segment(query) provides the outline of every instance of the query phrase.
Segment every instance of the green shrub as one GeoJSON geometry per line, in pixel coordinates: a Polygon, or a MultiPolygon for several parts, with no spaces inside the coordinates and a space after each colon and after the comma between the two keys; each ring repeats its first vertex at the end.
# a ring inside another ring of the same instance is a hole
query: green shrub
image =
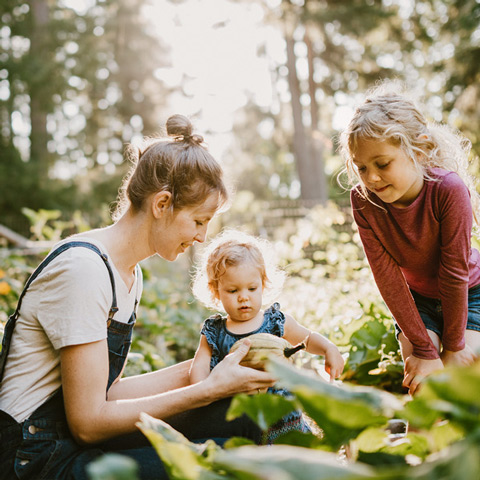
{"type": "MultiPolygon", "coordinates": [[[[266,479],[301,480],[341,478],[350,480],[366,478],[388,480],[431,480],[439,478],[443,480],[470,479],[478,478],[480,465],[480,361],[469,367],[451,367],[430,376],[414,399],[385,392],[373,387],[359,387],[331,384],[280,361],[273,361],[271,367],[282,385],[295,394],[296,408],[300,408],[322,428],[322,435],[289,437],[287,442],[280,440],[274,446],[239,446],[242,442],[234,441],[226,451],[210,442],[194,445],[164,422],[143,414],[139,426],[155,447],[172,480],[230,479],[262,480],[266,479]],[[402,419],[410,424],[405,434],[391,434],[388,426],[391,419],[402,419]]],[[[274,395],[263,394],[252,397],[243,395],[235,398],[229,413],[231,418],[245,413],[266,429],[275,418],[275,402],[267,400],[274,395]]]]}

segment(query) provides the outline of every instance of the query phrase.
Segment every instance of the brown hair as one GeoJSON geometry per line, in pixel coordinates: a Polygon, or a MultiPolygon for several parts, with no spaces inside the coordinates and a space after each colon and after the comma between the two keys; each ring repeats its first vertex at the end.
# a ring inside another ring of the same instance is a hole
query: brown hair
{"type": "Polygon", "coordinates": [[[258,269],[262,280],[263,294],[263,304],[272,301],[282,288],[286,275],[276,264],[273,254],[273,249],[271,244],[265,240],[234,229],[229,229],[224,231],[209,243],[205,249],[200,263],[197,268],[193,283],[193,292],[196,297],[209,308],[219,308],[221,304],[217,297],[219,281],[229,267],[249,263],[258,269]]]}
{"type": "Polygon", "coordinates": [[[168,118],[166,125],[166,133],[172,139],[160,138],[145,140],[146,145],[143,149],[130,144],[127,154],[133,164],[120,189],[118,203],[114,216],[117,220],[129,207],[137,212],[143,209],[147,198],[151,195],[161,191],[169,191],[172,195],[171,209],[175,210],[200,205],[210,194],[218,193],[218,208],[225,206],[228,200],[228,193],[223,177],[223,170],[204,145],[202,136],[192,133],[192,125],[189,119],[182,115],[176,114],[168,118]]]}

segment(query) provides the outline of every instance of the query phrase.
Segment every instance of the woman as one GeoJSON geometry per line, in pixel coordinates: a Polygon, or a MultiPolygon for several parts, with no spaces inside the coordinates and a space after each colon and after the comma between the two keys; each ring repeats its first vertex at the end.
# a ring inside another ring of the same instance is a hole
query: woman
{"type": "Polygon", "coordinates": [[[228,437],[238,435],[260,438],[258,430],[247,420],[219,424],[209,420],[228,408],[228,397],[238,393],[252,393],[270,386],[275,382],[270,374],[238,366],[249,346],[223,360],[208,378],[193,385],[188,385],[188,363],[136,377],[121,378],[135,319],[135,312],[142,290],[142,280],[138,262],[155,254],[171,262],[195,242],[204,242],[208,223],[228,199],[220,167],[202,144],[203,138],[192,133],[192,126],[186,117],[175,115],[167,120],[167,133],[173,140],[157,140],[137,156],[135,164],[125,181],[116,222],[108,227],[73,236],[59,243],[31,277],[6,328],[0,362],[0,478],[64,478],[85,479],[87,464],[107,451],[115,451],[129,456],[139,463],[141,479],[166,478],[160,460],[146,439],[137,432],[135,426],[141,411],[166,420],[191,439],[228,437]]]}

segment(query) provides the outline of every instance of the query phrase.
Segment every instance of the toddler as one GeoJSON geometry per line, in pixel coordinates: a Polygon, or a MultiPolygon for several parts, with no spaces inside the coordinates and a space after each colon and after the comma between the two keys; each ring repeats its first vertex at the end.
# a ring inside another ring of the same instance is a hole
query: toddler
{"type": "MultiPolygon", "coordinates": [[[[302,326],[291,315],[282,313],[278,302],[263,310],[263,305],[282,288],[285,274],[276,266],[271,257],[272,247],[268,242],[241,232],[231,230],[219,235],[207,248],[195,278],[193,290],[196,297],[210,308],[220,308],[226,312],[226,316],[214,315],[205,320],[201,333],[201,339],[192,364],[190,375],[191,382],[195,383],[207,377],[212,369],[228,354],[231,347],[235,342],[256,333],[268,333],[284,338],[294,345],[304,341],[308,353],[325,356],[325,369],[332,380],[340,376],[344,366],[344,360],[337,347],[325,337],[302,326]]],[[[271,429],[267,435],[267,442],[271,443],[280,435],[294,429],[305,432],[309,430],[300,412],[292,412],[271,429]]],[[[284,389],[270,388],[268,392],[289,395],[284,389]]]]}

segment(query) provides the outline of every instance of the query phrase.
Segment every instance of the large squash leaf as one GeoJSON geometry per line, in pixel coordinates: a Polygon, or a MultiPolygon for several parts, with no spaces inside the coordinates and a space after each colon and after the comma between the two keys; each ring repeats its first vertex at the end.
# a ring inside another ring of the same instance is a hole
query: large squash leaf
{"type": "Polygon", "coordinates": [[[423,383],[419,392],[414,399],[406,404],[404,410],[405,418],[409,420],[412,425],[424,428],[430,428],[439,418],[446,418],[463,429],[466,434],[479,430],[480,408],[480,359],[468,367],[448,367],[429,376],[423,383]]]}
{"type": "Polygon", "coordinates": [[[265,393],[256,395],[246,395],[242,394],[234,397],[227,413],[227,420],[232,420],[244,414],[248,415],[262,430],[266,430],[291,411],[295,410],[299,406],[292,400],[278,395],[265,393]]]}
{"type": "Polygon", "coordinates": [[[293,392],[304,410],[317,424],[324,432],[323,442],[334,450],[338,449],[341,445],[358,436],[365,428],[384,425],[394,414],[395,410],[400,410],[402,405],[398,398],[391,394],[368,387],[353,387],[340,384],[329,383],[320,378],[281,361],[274,360],[269,363],[268,367],[279,379],[279,384],[293,392]]]}
{"type": "Polygon", "coordinates": [[[140,417],[141,421],[136,424],[152,444],[162,461],[171,480],[197,480],[209,478],[213,478],[209,472],[211,464],[210,459],[211,453],[220,448],[212,440],[202,444],[192,443],[179,432],[163,421],[142,413],[140,417]]]}
{"type": "Polygon", "coordinates": [[[216,453],[214,462],[217,467],[222,469],[235,478],[241,479],[270,480],[313,480],[333,479],[356,480],[374,477],[374,470],[366,465],[359,464],[351,465],[344,465],[335,454],[327,452],[291,446],[274,445],[259,447],[242,447],[232,450],[223,451],[216,453]]]}

